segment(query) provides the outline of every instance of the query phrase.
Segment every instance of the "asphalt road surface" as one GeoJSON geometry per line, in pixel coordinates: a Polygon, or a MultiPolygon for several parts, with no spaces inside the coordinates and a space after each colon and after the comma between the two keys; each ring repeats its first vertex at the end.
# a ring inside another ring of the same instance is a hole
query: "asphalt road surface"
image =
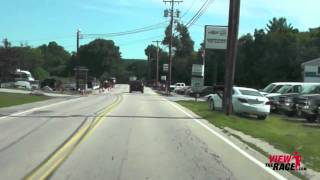
{"type": "MultiPolygon", "coordinates": [[[[156,94],[150,89],[146,88],[144,95],[139,92],[128,93],[128,85],[118,85],[115,89],[105,94],[99,94],[57,102],[38,108],[12,114],[8,116],[0,117],[0,179],[8,180],[15,179],[50,179],[87,180],[95,179],[118,180],[183,180],[246,179],[283,179],[283,177],[262,166],[265,162],[261,162],[230,141],[224,136],[207,126],[205,122],[190,112],[156,94]]],[[[285,178],[294,178],[284,174],[285,178]]]]}

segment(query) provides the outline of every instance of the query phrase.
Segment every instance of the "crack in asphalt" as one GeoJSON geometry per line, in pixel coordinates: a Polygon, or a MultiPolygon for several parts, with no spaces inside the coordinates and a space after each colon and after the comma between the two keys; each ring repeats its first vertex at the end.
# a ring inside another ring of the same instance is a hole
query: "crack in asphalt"
{"type": "MultiPolygon", "coordinates": [[[[190,159],[191,161],[199,171],[203,171],[205,175],[206,174],[210,171],[215,174],[215,178],[218,179],[227,179],[229,180],[236,179],[234,175],[231,170],[227,167],[225,165],[222,161],[219,155],[218,155],[214,153],[210,152],[208,145],[198,137],[192,134],[190,129],[185,129],[187,130],[180,130],[177,135],[176,137],[177,139],[173,139],[177,144],[177,150],[182,152],[184,156],[188,157],[187,156],[188,153],[185,151],[188,150],[190,146],[195,147],[195,149],[199,149],[201,153],[195,153],[190,159]],[[205,164],[204,162],[206,156],[212,160],[212,162],[214,162],[219,166],[214,166],[217,168],[211,169],[209,168],[208,164],[205,164]],[[183,141],[179,140],[179,139],[183,139],[183,141]]],[[[195,179],[194,174],[189,176],[193,179],[195,179]]]]}
{"type": "Polygon", "coordinates": [[[24,139],[31,134],[35,132],[49,122],[52,119],[48,119],[42,123],[29,131],[23,135],[18,138],[7,145],[0,149],[0,152],[3,152],[8,149],[12,147],[24,139]]]}

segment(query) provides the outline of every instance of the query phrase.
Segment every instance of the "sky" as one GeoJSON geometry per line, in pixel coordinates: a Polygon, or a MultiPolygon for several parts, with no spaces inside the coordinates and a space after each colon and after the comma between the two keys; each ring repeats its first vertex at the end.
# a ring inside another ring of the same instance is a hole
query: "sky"
{"type": "MultiPolygon", "coordinates": [[[[155,40],[162,40],[164,35],[164,30],[167,24],[168,18],[163,17],[163,11],[169,7],[169,4],[165,4],[162,0],[57,0],[2,0],[1,4],[0,19],[0,39],[8,38],[12,45],[18,46],[22,43],[34,47],[54,41],[63,46],[69,51],[75,51],[76,47],[76,30],[80,28],[84,38],[80,40],[80,45],[86,44],[100,36],[89,37],[85,34],[101,34],[126,31],[161,23],[158,28],[151,31],[116,37],[101,37],[114,40],[115,44],[120,47],[121,54],[123,58],[132,59],[146,59],[144,49],[155,40]]],[[[319,27],[320,23],[319,0],[241,0],[241,7],[239,35],[243,35],[249,33],[253,33],[256,28],[260,29],[265,28],[268,21],[275,17],[285,17],[290,24],[302,31],[307,31],[311,28],[319,27]]],[[[204,25],[228,25],[228,18],[229,0],[213,0],[213,3],[194,25],[190,27],[189,31],[192,38],[195,42],[195,50],[197,50],[204,37],[204,25]]],[[[178,20],[184,23],[188,22],[195,14],[206,0],[185,0],[181,3],[175,5],[176,8],[180,10],[183,17],[178,20]]],[[[166,50],[167,46],[160,46],[166,50]]]]}

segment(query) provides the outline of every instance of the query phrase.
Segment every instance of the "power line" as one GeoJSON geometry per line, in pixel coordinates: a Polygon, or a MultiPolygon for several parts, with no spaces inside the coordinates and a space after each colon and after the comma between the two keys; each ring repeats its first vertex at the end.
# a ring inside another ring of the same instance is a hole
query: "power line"
{"type": "MultiPolygon", "coordinates": [[[[159,36],[154,36],[146,38],[140,39],[134,41],[126,42],[119,43],[118,47],[119,46],[121,46],[121,47],[130,45],[144,42],[152,40],[158,38],[163,37],[163,35],[157,35],[159,36]]],[[[115,43],[117,43],[116,40],[115,43]]]]}
{"type": "Polygon", "coordinates": [[[196,0],[193,0],[190,6],[181,17],[182,20],[183,18],[184,17],[185,17],[191,9],[193,6],[196,0]]]}
{"type": "Polygon", "coordinates": [[[150,31],[158,29],[165,27],[164,25],[169,21],[166,21],[152,25],[144,27],[131,30],[119,32],[108,33],[98,34],[81,34],[85,37],[83,39],[89,38],[104,37],[112,37],[128,35],[139,33],[150,31]]]}
{"type": "Polygon", "coordinates": [[[191,27],[204,13],[209,7],[213,2],[215,0],[206,0],[204,3],[194,16],[190,19],[186,25],[187,27],[191,27]]]}

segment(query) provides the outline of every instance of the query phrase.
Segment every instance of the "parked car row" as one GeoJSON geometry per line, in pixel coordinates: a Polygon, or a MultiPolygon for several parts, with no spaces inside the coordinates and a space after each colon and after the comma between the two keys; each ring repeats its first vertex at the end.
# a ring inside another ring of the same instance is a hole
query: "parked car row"
{"type": "MultiPolygon", "coordinates": [[[[245,114],[256,115],[260,119],[265,119],[270,112],[272,111],[286,114],[288,116],[297,116],[301,118],[305,118],[308,122],[315,122],[320,116],[320,83],[313,83],[291,82],[281,82],[277,83],[271,83],[265,88],[259,91],[254,89],[241,87],[233,87],[232,104],[232,109],[234,113],[239,114],[245,114]]],[[[208,95],[207,98],[209,104],[209,108],[212,110],[222,109],[223,90],[223,86],[220,90],[215,89],[213,94],[208,95]]]]}

